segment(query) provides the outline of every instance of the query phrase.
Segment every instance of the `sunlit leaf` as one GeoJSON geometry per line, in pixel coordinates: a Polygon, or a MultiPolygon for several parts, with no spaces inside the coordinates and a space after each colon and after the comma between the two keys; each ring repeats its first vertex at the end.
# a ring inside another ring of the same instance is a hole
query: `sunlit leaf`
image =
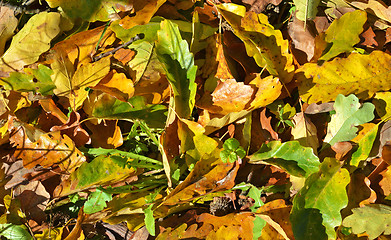
{"type": "Polygon", "coordinates": [[[107,193],[104,191],[99,190],[101,189],[95,189],[97,190],[89,195],[87,200],[84,204],[84,206],[83,211],[87,214],[91,214],[102,210],[107,206],[106,202],[112,200],[112,194],[107,193]]]}
{"type": "Polygon", "coordinates": [[[18,19],[14,16],[14,12],[10,7],[4,6],[0,6],[0,13],[1,11],[0,20],[0,54],[1,56],[4,52],[4,48],[6,44],[7,41],[14,35],[14,31],[16,28],[18,24],[18,19]]]}
{"type": "Polygon", "coordinates": [[[378,131],[379,124],[368,123],[366,124],[362,124],[363,128],[358,134],[352,141],[358,143],[358,148],[352,155],[352,157],[350,163],[352,165],[358,167],[358,166],[360,162],[366,160],[369,156],[376,138],[378,131]]]}
{"type": "Polygon", "coordinates": [[[340,54],[346,52],[352,52],[354,45],[360,42],[359,34],[364,30],[363,26],[367,19],[365,11],[358,11],[360,10],[344,14],[342,17],[332,22],[326,32],[325,41],[331,45],[330,49],[318,60],[324,60],[326,61],[340,54]]]}
{"type": "Polygon", "coordinates": [[[115,162],[114,158],[102,155],[89,162],[82,165],[73,173],[70,176],[66,181],[62,181],[60,185],[56,189],[54,195],[57,196],[65,196],[70,194],[76,192],[101,185],[104,186],[116,183],[124,180],[129,177],[134,176],[136,172],[136,170],[132,168],[121,167],[120,165],[115,162]]]}
{"type": "Polygon", "coordinates": [[[61,132],[54,132],[46,133],[25,123],[21,122],[14,118],[10,124],[9,122],[9,130],[13,132],[10,142],[16,147],[15,156],[23,159],[23,164],[25,168],[30,169],[38,165],[46,168],[58,164],[62,171],[69,173],[74,172],[86,159],[80,151],[76,147],[72,140],[68,136],[59,134],[61,132]]]}
{"type": "Polygon", "coordinates": [[[324,142],[332,146],[337,142],[348,141],[352,140],[356,135],[358,125],[371,121],[374,117],[373,110],[374,112],[374,105],[370,103],[364,103],[361,107],[359,101],[359,100],[356,96],[352,95],[345,97],[339,94],[335,101],[334,106],[336,113],[332,115],[331,120],[328,126],[327,134],[324,140],[324,142]]]}
{"type": "Polygon", "coordinates": [[[290,174],[297,176],[308,176],[313,173],[319,171],[319,161],[318,157],[314,154],[312,148],[308,147],[301,146],[298,141],[289,141],[283,143],[279,141],[272,141],[267,144],[263,144],[259,150],[250,157],[250,162],[256,163],[260,161],[279,166],[285,170],[290,174]]]}
{"type": "Polygon", "coordinates": [[[232,27],[234,29],[234,33],[243,41],[246,47],[247,54],[255,59],[256,63],[261,67],[265,67],[272,76],[279,77],[282,82],[287,83],[291,81],[294,68],[292,64],[293,58],[289,51],[288,45],[288,41],[283,39],[282,34],[279,30],[275,30],[273,26],[269,24],[267,16],[261,13],[257,15],[253,12],[245,12],[245,6],[237,5],[231,3],[221,4],[217,6],[222,15],[232,27]]]}
{"type": "Polygon", "coordinates": [[[295,197],[293,201],[293,206],[290,219],[296,240],[313,239],[336,239],[335,227],[340,225],[342,221],[340,210],[347,206],[348,200],[346,190],[346,185],[350,182],[349,172],[345,169],[341,167],[340,163],[336,159],[326,158],[320,166],[320,171],[307,178],[305,185],[295,197]]]}
{"type": "Polygon", "coordinates": [[[169,20],[165,20],[161,22],[161,30],[158,31],[158,39],[156,43],[156,48],[158,59],[163,63],[167,78],[168,79],[174,92],[175,110],[179,117],[187,119],[191,115],[195,102],[196,87],[195,78],[197,68],[194,64],[193,54],[189,50],[187,42],[181,37],[178,27],[169,20]]]}
{"type": "Polygon", "coordinates": [[[42,12],[31,17],[21,30],[12,38],[12,41],[10,46],[1,58],[0,66],[0,70],[9,72],[15,70],[13,69],[19,70],[23,68],[23,66],[36,62],[41,54],[49,50],[52,39],[56,37],[61,31],[60,27],[61,17],[59,13],[53,12],[42,12]]]}
{"type": "Polygon", "coordinates": [[[30,240],[34,238],[29,234],[29,233],[27,229],[28,228],[23,225],[15,225],[11,223],[7,223],[3,224],[0,224],[0,230],[1,236],[2,236],[8,239],[23,240],[30,240]]]}
{"type": "Polygon", "coordinates": [[[391,92],[377,92],[372,102],[375,106],[376,111],[379,116],[380,116],[382,120],[389,120],[387,119],[391,118],[391,92]]]}
{"type": "Polygon", "coordinates": [[[353,214],[345,218],[342,223],[344,226],[351,227],[354,234],[368,233],[369,239],[374,239],[382,234],[387,235],[391,234],[391,229],[388,227],[391,223],[391,207],[386,205],[380,204],[372,204],[359,208],[352,209],[353,214]]]}
{"type": "Polygon", "coordinates": [[[15,72],[11,72],[9,78],[0,79],[0,84],[4,85],[5,89],[17,91],[22,91],[29,92],[29,91],[42,93],[40,94],[44,95],[48,95],[53,94],[52,90],[56,87],[52,81],[50,76],[53,72],[51,69],[43,65],[39,65],[37,69],[25,68],[24,71],[26,73],[15,72]]]}
{"type": "Polygon", "coordinates": [[[315,63],[305,63],[298,71],[298,76],[301,81],[299,88],[300,95],[303,100],[309,103],[326,102],[332,101],[340,94],[346,95],[353,94],[357,95],[361,99],[367,99],[373,96],[375,92],[391,89],[391,82],[386,80],[391,74],[391,56],[387,53],[380,51],[374,51],[368,55],[363,55],[356,53],[352,53],[346,58],[335,58],[334,60],[327,62],[320,66],[315,63]]]}

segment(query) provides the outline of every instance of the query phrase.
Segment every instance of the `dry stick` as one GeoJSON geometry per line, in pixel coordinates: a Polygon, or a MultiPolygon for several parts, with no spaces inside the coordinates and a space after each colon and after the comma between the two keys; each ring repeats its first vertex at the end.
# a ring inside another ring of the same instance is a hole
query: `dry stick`
{"type": "Polygon", "coordinates": [[[120,49],[124,48],[128,46],[135,41],[142,39],[143,38],[139,36],[141,35],[136,35],[136,36],[132,38],[127,42],[123,44],[122,44],[116,48],[107,52],[101,54],[93,57],[93,62],[95,62],[103,58],[112,54],[113,54],[120,49]]]}

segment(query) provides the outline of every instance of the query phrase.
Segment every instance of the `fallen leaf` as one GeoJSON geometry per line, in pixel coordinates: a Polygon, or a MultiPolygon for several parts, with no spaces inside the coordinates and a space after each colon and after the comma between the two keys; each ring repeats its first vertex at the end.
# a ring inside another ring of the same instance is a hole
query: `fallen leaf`
{"type": "Polygon", "coordinates": [[[10,141],[16,149],[14,156],[18,158],[22,158],[24,167],[30,169],[38,165],[47,168],[53,165],[59,165],[62,171],[69,174],[76,170],[86,159],[84,155],[78,150],[72,140],[68,136],[59,134],[61,132],[56,132],[46,133],[29,125],[19,121],[15,118],[11,118],[11,122],[9,124],[9,129],[12,133],[12,137],[10,137],[10,141]]]}
{"type": "Polygon", "coordinates": [[[312,148],[314,153],[317,154],[317,149],[319,146],[319,141],[317,135],[317,129],[315,125],[313,124],[309,118],[307,118],[303,112],[300,112],[295,115],[292,120],[293,120],[295,124],[291,131],[292,136],[293,136],[292,140],[297,140],[303,146],[312,148]]]}
{"type": "Polygon", "coordinates": [[[250,6],[248,10],[254,12],[258,14],[264,11],[267,5],[272,4],[276,6],[277,6],[283,1],[281,0],[243,0],[242,2],[250,6]]]}
{"type": "Polygon", "coordinates": [[[314,55],[315,39],[314,37],[309,30],[308,27],[305,27],[305,22],[300,20],[296,17],[294,16],[292,21],[288,24],[288,33],[292,40],[292,42],[295,48],[304,52],[307,56],[307,61],[310,61],[314,55]]]}
{"type": "Polygon", "coordinates": [[[364,38],[364,42],[360,43],[363,45],[367,46],[374,47],[378,46],[378,44],[375,38],[376,36],[377,35],[373,32],[372,27],[369,27],[366,31],[361,34],[362,35],[360,36],[364,38]]]}
{"type": "Polygon", "coordinates": [[[299,91],[300,95],[305,102],[311,103],[332,101],[340,94],[346,95],[353,94],[357,95],[360,99],[366,99],[370,98],[377,92],[390,89],[391,85],[386,80],[389,73],[387,66],[390,66],[391,57],[389,54],[379,51],[374,51],[368,55],[363,55],[356,53],[352,53],[346,58],[336,58],[319,66],[315,63],[307,63],[297,71],[302,75],[298,76],[301,80],[299,91]]]}
{"type": "Polygon", "coordinates": [[[122,145],[123,143],[123,139],[121,130],[119,126],[117,125],[118,121],[116,120],[107,120],[103,122],[100,122],[102,123],[96,125],[90,122],[86,122],[86,125],[88,129],[92,132],[91,138],[92,142],[92,145],[96,148],[100,147],[105,148],[116,148],[122,145]]]}
{"type": "Polygon", "coordinates": [[[324,139],[324,148],[326,143],[332,146],[337,142],[348,141],[352,140],[357,135],[356,133],[358,129],[355,126],[371,121],[374,117],[373,113],[374,105],[370,103],[365,103],[361,106],[357,97],[353,95],[349,95],[347,98],[342,95],[338,95],[338,96],[334,104],[334,108],[337,114],[332,115],[331,120],[328,126],[327,134],[324,139]]]}
{"type": "Polygon", "coordinates": [[[120,20],[119,19],[119,23],[124,29],[129,29],[135,26],[142,25],[143,25],[149,22],[149,21],[155,13],[159,8],[166,0],[158,0],[156,1],[152,0],[135,0],[137,1],[133,1],[133,7],[135,14],[131,16],[127,16],[120,20]]]}
{"type": "Polygon", "coordinates": [[[61,32],[60,25],[61,19],[59,13],[53,12],[42,12],[31,17],[21,30],[13,37],[10,47],[6,51],[1,58],[0,69],[2,71],[8,72],[21,69],[25,66],[36,62],[41,54],[49,50],[51,40],[57,36],[61,32]]]}
{"type": "Polygon", "coordinates": [[[320,2],[320,0],[313,0],[315,1],[307,0],[293,0],[297,10],[296,16],[299,20],[304,21],[311,20],[315,18],[317,14],[318,10],[317,9],[320,2]]]}
{"type": "Polygon", "coordinates": [[[331,46],[326,53],[319,58],[319,60],[327,61],[336,56],[342,53],[346,52],[350,52],[354,50],[353,47],[356,44],[360,42],[359,34],[363,31],[363,26],[367,19],[365,11],[356,10],[356,11],[344,14],[340,19],[334,20],[326,31],[325,41],[331,46]]]}
{"type": "Polygon", "coordinates": [[[119,73],[115,70],[111,70],[108,75],[107,75],[95,86],[92,88],[95,89],[100,90],[111,95],[116,97],[118,99],[125,102],[130,99],[133,95],[134,93],[134,89],[133,82],[130,78],[129,80],[124,73],[119,73]]]}
{"type": "Polygon", "coordinates": [[[13,36],[18,23],[18,19],[14,16],[14,12],[10,7],[4,6],[0,6],[0,37],[0,55],[4,54],[4,49],[7,41],[13,36]]]}

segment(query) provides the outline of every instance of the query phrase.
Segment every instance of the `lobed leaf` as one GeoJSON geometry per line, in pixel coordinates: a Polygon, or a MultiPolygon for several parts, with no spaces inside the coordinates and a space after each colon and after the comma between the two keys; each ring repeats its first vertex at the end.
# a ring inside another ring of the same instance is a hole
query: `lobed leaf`
{"type": "Polygon", "coordinates": [[[342,218],[340,213],[341,209],[347,206],[348,200],[346,189],[347,184],[350,182],[349,172],[341,167],[340,163],[336,159],[326,158],[320,166],[319,172],[315,173],[308,177],[304,186],[296,196],[293,201],[293,206],[290,219],[296,240],[307,239],[336,239],[336,234],[334,228],[342,223],[342,218]]]}
{"type": "Polygon", "coordinates": [[[347,98],[342,95],[338,95],[335,101],[334,106],[336,113],[332,115],[330,123],[328,125],[327,134],[324,139],[324,143],[328,143],[332,147],[336,142],[349,141],[353,139],[356,135],[358,125],[371,121],[374,117],[373,110],[374,112],[374,105],[370,103],[365,103],[360,107],[359,99],[353,95],[349,95],[347,98]]]}
{"type": "Polygon", "coordinates": [[[368,233],[369,239],[374,239],[382,234],[387,235],[391,234],[390,223],[391,225],[391,207],[386,205],[380,204],[371,204],[360,208],[356,208],[352,209],[353,214],[348,216],[343,220],[342,224],[347,227],[351,227],[354,234],[368,233]]]}
{"type": "Polygon", "coordinates": [[[346,58],[335,58],[334,60],[327,62],[320,66],[315,63],[307,63],[297,70],[297,77],[301,82],[299,86],[299,93],[302,99],[308,103],[327,102],[332,101],[340,94],[346,95],[353,94],[357,95],[361,99],[366,99],[370,98],[377,92],[387,90],[391,88],[391,82],[387,80],[391,77],[391,56],[387,53],[380,51],[374,51],[368,55],[363,55],[356,53],[352,53],[346,58]]]}

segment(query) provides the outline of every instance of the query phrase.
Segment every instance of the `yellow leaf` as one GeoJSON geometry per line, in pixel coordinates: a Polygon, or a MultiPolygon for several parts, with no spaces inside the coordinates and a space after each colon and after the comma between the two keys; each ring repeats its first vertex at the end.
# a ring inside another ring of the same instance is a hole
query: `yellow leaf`
{"type": "Polygon", "coordinates": [[[165,0],[135,0],[133,3],[133,9],[135,10],[135,14],[131,15],[132,16],[127,16],[120,20],[119,23],[123,28],[128,29],[138,25],[143,25],[149,22],[152,17],[163,3],[167,1],[165,0]]]}
{"type": "Polygon", "coordinates": [[[310,120],[310,119],[305,116],[303,112],[301,112],[296,114],[293,118],[295,124],[296,125],[292,128],[291,133],[293,137],[293,140],[298,140],[302,146],[307,147],[311,147],[316,155],[317,153],[317,148],[319,147],[319,143],[317,135],[317,131],[316,127],[310,120]]]}
{"type": "Polygon", "coordinates": [[[373,105],[374,103],[377,114],[381,117],[382,120],[388,120],[391,116],[391,92],[377,92],[373,100],[373,105]]]}
{"type": "Polygon", "coordinates": [[[282,82],[287,83],[291,81],[294,69],[293,62],[293,57],[289,50],[289,45],[288,41],[283,39],[281,31],[275,30],[273,26],[269,24],[267,16],[263,14],[256,14],[253,12],[245,12],[245,7],[233,4],[221,4],[217,6],[219,11],[222,15],[232,27],[234,29],[234,33],[244,42],[246,49],[248,55],[254,58],[257,64],[261,67],[265,67],[270,74],[274,76],[278,76],[282,82]]]}
{"type": "Polygon", "coordinates": [[[108,73],[110,69],[110,59],[107,57],[93,63],[88,63],[79,67],[73,75],[67,72],[71,65],[69,61],[62,62],[58,61],[53,63],[52,66],[56,71],[57,75],[52,75],[52,79],[57,88],[53,92],[58,96],[65,96],[69,98],[70,106],[75,110],[82,106],[83,102],[87,98],[88,94],[88,90],[85,89],[88,87],[93,87],[97,85],[108,73]]]}
{"type": "Polygon", "coordinates": [[[126,101],[133,96],[134,92],[134,88],[132,79],[128,79],[124,73],[117,73],[117,71],[115,70],[111,70],[109,74],[100,81],[94,88],[94,89],[98,89],[113,96],[122,101],[126,101]]]}
{"type": "Polygon", "coordinates": [[[372,97],[377,91],[385,91],[391,88],[391,81],[387,80],[391,77],[391,56],[385,52],[379,51],[374,51],[368,55],[362,55],[357,53],[353,53],[347,58],[337,58],[320,66],[315,63],[307,63],[297,71],[297,78],[300,82],[299,88],[299,92],[302,99],[309,104],[313,103],[334,101],[339,94],[347,95],[354,94],[361,99],[367,99],[372,97]]]}
{"type": "Polygon", "coordinates": [[[4,72],[14,71],[14,69],[20,70],[26,65],[36,62],[41,54],[49,50],[51,40],[57,36],[60,32],[61,14],[54,12],[42,12],[31,17],[27,23],[24,26],[13,38],[10,46],[1,58],[0,67],[0,71],[6,71],[4,72]]]}

